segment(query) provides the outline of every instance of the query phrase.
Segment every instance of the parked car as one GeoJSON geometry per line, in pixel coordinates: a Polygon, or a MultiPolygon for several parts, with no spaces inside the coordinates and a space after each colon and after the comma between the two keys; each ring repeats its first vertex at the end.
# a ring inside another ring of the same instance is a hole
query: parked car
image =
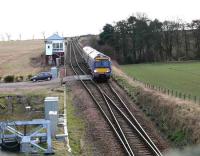
{"type": "Polygon", "coordinates": [[[32,77],[30,80],[34,82],[41,80],[51,80],[52,78],[52,74],[49,72],[42,72],[38,74],[37,75],[32,77]]]}

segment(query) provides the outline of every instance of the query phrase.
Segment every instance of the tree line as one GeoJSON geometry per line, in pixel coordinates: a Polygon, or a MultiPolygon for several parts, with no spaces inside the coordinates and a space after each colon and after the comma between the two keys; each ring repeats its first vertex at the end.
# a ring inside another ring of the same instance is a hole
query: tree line
{"type": "Polygon", "coordinates": [[[144,15],[133,16],[132,14],[128,19],[119,21],[113,24],[107,24],[103,27],[103,31],[99,35],[98,47],[95,48],[103,51],[122,64],[129,63],[155,62],[172,61],[189,60],[200,59],[200,20],[194,20],[190,23],[184,22],[182,20],[170,21],[166,21],[162,22],[157,19],[151,20],[144,15]]]}

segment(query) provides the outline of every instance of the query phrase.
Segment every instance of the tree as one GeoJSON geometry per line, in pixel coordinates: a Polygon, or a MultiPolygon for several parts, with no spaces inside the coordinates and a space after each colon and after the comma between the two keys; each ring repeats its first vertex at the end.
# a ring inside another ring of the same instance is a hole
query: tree
{"type": "Polygon", "coordinates": [[[100,39],[102,42],[101,43],[103,44],[108,43],[106,44],[112,45],[113,43],[114,28],[112,25],[108,24],[107,24],[103,27],[103,31],[100,35],[100,39]]]}
{"type": "Polygon", "coordinates": [[[181,22],[182,22],[179,18],[176,22],[175,20],[173,27],[174,25],[174,44],[176,47],[176,57],[178,61],[181,56],[181,37],[180,36],[181,32],[180,34],[181,26],[181,22]]]}
{"type": "Polygon", "coordinates": [[[7,33],[6,34],[7,40],[10,41],[11,39],[11,34],[7,33]]]}
{"type": "Polygon", "coordinates": [[[125,63],[130,63],[129,60],[130,62],[129,58],[130,59],[128,54],[129,54],[128,38],[128,29],[127,22],[124,20],[117,22],[115,27],[115,31],[117,35],[116,35],[118,38],[119,50],[118,48],[119,52],[119,58],[120,62],[125,63]]]}
{"type": "Polygon", "coordinates": [[[153,53],[153,57],[154,61],[160,61],[164,60],[164,57],[162,43],[162,32],[163,34],[162,25],[163,25],[159,20],[155,19],[154,21],[151,21],[149,26],[150,32],[150,42],[152,49],[153,53]]]}
{"type": "Polygon", "coordinates": [[[186,59],[195,58],[193,59],[200,58],[200,20],[195,20],[190,23],[186,23],[181,20],[160,22],[158,19],[152,20],[148,19],[146,15],[140,13],[135,16],[134,15],[130,16],[127,20],[122,20],[115,23],[113,25],[107,24],[103,27],[103,30],[100,36],[99,44],[110,48],[106,48],[113,50],[111,54],[112,56],[114,55],[120,63],[138,63],[145,62],[166,61],[186,59]],[[194,51],[196,55],[192,54],[194,51]],[[194,44],[194,47],[190,46],[194,44]]]}
{"type": "Polygon", "coordinates": [[[147,19],[142,17],[141,19],[137,19],[135,24],[135,28],[136,32],[135,30],[136,34],[135,32],[136,39],[135,43],[138,56],[138,61],[140,62],[144,61],[145,49],[147,45],[148,47],[148,28],[147,21],[148,21],[147,19]]]}
{"type": "Polygon", "coordinates": [[[35,38],[35,35],[33,33],[32,40],[36,39],[35,38]]]}
{"type": "Polygon", "coordinates": [[[164,21],[163,24],[163,28],[162,26],[163,32],[163,46],[165,53],[166,60],[171,60],[173,56],[172,55],[172,51],[174,43],[173,42],[174,33],[175,25],[174,27],[175,23],[172,21],[164,21]]]}
{"type": "Polygon", "coordinates": [[[45,32],[43,32],[45,31],[41,32],[44,40],[45,40],[45,32]]]}
{"type": "Polygon", "coordinates": [[[190,45],[190,41],[188,40],[190,40],[189,36],[189,32],[190,24],[188,23],[182,23],[181,26],[182,34],[184,42],[183,46],[184,44],[185,55],[186,59],[189,59],[189,55],[190,45]]]}
{"type": "Polygon", "coordinates": [[[20,32],[19,36],[19,40],[21,40],[22,36],[20,32]]]}
{"type": "Polygon", "coordinates": [[[191,26],[193,30],[193,34],[195,41],[196,56],[199,58],[200,58],[200,20],[193,20],[191,24],[191,26]]]}
{"type": "Polygon", "coordinates": [[[131,43],[131,49],[132,59],[134,63],[138,62],[135,60],[137,60],[136,55],[136,34],[135,36],[136,32],[136,25],[135,25],[137,21],[137,18],[134,16],[130,16],[127,21],[128,23],[128,34],[130,37],[132,45],[131,43]]]}

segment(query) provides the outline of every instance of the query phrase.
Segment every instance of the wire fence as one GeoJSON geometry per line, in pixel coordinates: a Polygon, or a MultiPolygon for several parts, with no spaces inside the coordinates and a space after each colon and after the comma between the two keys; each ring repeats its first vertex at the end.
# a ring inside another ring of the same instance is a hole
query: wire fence
{"type": "Polygon", "coordinates": [[[170,96],[174,97],[179,98],[186,101],[187,99],[187,101],[191,101],[195,103],[200,104],[200,97],[190,94],[185,93],[175,90],[162,87],[148,83],[142,81],[135,78],[133,78],[133,80],[143,85],[147,88],[154,90],[167,95],[170,96]]]}

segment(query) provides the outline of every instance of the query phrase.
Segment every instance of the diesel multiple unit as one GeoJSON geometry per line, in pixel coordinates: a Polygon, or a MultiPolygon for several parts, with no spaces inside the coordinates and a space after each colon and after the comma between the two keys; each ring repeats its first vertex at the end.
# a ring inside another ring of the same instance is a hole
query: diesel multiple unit
{"type": "Polygon", "coordinates": [[[91,71],[91,73],[94,79],[99,79],[97,80],[105,79],[109,79],[112,73],[111,66],[111,61],[110,57],[109,57],[98,51],[88,46],[83,48],[83,57],[86,62],[88,65],[91,71]]]}

